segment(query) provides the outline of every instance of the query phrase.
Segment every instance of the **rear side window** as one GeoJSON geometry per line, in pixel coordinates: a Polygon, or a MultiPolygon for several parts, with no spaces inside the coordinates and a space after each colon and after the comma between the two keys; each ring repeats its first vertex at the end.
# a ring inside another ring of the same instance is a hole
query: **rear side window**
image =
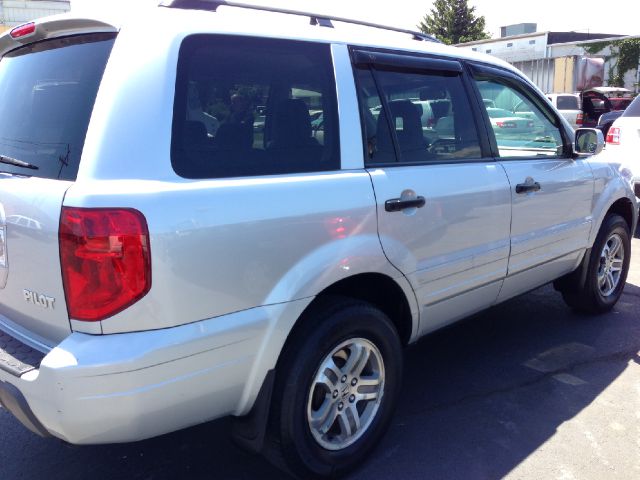
{"type": "Polygon", "coordinates": [[[90,118],[99,85],[115,38],[114,34],[93,34],[45,41],[22,47],[6,54],[0,61],[0,171],[52,179],[75,180],[90,118]]]}
{"type": "Polygon", "coordinates": [[[640,117],[640,96],[637,96],[625,110],[623,114],[621,115],[624,117],[640,117]]]}
{"type": "Polygon", "coordinates": [[[174,109],[172,145],[172,165],[177,174],[187,178],[218,178],[334,170],[340,168],[336,93],[329,46],[304,42],[215,35],[194,35],[184,40],[180,52],[174,109]]]}
{"type": "Polygon", "coordinates": [[[397,71],[378,69],[359,68],[357,72],[361,107],[366,133],[368,164],[381,164],[395,162],[397,155],[399,163],[432,163],[458,161],[481,157],[481,151],[474,120],[460,76],[441,74],[431,72],[397,71]]]}
{"type": "Polygon", "coordinates": [[[575,96],[557,96],[557,108],[560,110],[579,110],[578,102],[578,98],[575,96]]]}

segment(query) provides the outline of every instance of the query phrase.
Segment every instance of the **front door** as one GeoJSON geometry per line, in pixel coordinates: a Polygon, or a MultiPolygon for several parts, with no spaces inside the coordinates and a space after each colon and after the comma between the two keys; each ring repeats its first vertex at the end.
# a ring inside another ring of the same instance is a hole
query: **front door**
{"type": "Polygon", "coordinates": [[[510,182],[513,213],[511,229],[511,251],[507,278],[500,296],[502,300],[550,281],[574,269],[586,248],[592,224],[591,216],[594,185],[591,170],[586,161],[572,158],[568,137],[563,131],[558,117],[541,97],[523,81],[516,76],[494,69],[483,68],[475,72],[475,82],[485,108],[497,159],[507,173],[510,182]]]}

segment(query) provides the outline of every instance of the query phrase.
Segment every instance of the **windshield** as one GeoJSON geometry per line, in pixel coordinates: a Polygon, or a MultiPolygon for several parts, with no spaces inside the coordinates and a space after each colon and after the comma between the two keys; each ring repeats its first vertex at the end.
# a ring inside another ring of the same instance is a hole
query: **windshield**
{"type": "Polygon", "coordinates": [[[114,34],[92,34],[45,41],[22,47],[6,54],[0,61],[0,161],[0,172],[4,172],[55,179],[75,180],[87,129],[99,85],[115,38],[114,34]]]}
{"type": "Polygon", "coordinates": [[[625,110],[622,116],[627,117],[640,117],[640,96],[637,96],[625,110]]]}

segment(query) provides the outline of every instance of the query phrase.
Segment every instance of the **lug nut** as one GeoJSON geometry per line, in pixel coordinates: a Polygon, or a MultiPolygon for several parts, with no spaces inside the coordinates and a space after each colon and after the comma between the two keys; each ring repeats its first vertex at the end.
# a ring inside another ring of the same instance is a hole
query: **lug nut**
{"type": "Polygon", "coordinates": [[[351,382],[351,385],[354,386],[356,385],[358,381],[357,378],[353,378],[351,382]]]}
{"type": "Polygon", "coordinates": [[[351,394],[353,395],[350,395],[349,400],[352,404],[355,400],[355,395],[351,394]]]}
{"type": "Polygon", "coordinates": [[[334,399],[338,397],[339,393],[337,390],[335,390],[332,395],[334,399]]]}
{"type": "Polygon", "coordinates": [[[341,401],[338,406],[338,410],[341,411],[343,410],[344,406],[344,405],[341,401]]]}
{"type": "Polygon", "coordinates": [[[347,378],[346,374],[345,376],[344,374],[342,378],[341,377],[341,382],[344,383],[346,382],[347,378]]]}

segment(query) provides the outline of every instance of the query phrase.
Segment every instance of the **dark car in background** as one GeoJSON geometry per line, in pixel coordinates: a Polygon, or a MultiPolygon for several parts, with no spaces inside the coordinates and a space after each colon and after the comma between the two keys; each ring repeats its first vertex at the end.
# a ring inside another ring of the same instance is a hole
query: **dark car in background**
{"type": "Polygon", "coordinates": [[[614,121],[624,114],[624,110],[615,110],[602,114],[598,120],[597,128],[603,132],[603,136],[606,138],[608,132],[614,121]]]}
{"type": "Polygon", "coordinates": [[[634,100],[630,97],[631,91],[625,88],[617,87],[597,87],[581,92],[581,99],[583,114],[583,127],[596,127],[599,123],[600,117],[606,113],[618,110],[623,110],[634,100]]]}

